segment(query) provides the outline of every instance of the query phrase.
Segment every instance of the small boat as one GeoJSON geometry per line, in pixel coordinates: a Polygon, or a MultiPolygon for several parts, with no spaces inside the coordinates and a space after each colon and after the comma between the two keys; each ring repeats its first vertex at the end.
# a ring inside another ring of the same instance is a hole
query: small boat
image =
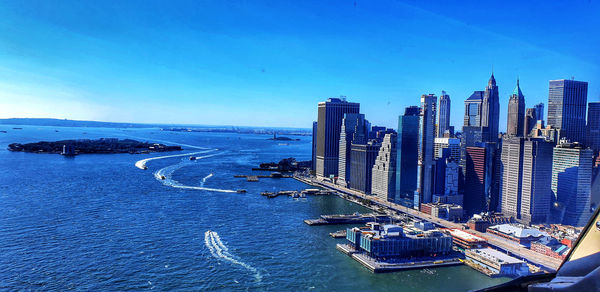
{"type": "Polygon", "coordinates": [[[23,129],[19,127],[15,127],[13,129],[17,130],[21,130],[23,129]]]}
{"type": "Polygon", "coordinates": [[[144,165],[143,168],[143,170],[147,170],[148,168],[148,167],[144,165]]]}
{"type": "Polygon", "coordinates": [[[166,178],[163,174],[161,177],[161,180],[165,180],[166,178]]]}
{"type": "Polygon", "coordinates": [[[244,189],[239,189],[235,192],[240,193],[245,193],[248,191],[244,189]]]}
{"type": "Polygon", "coordinates": [[[196,160],[196,157],[195,156],[191,156],[190,155],[189,160],[192,160],[190,161],[196,160]]]}
{"type": "Polygon", "coordinates": [[[7,131],[3,130],[0,131],[2,133],[7,133],[7,131]]]}

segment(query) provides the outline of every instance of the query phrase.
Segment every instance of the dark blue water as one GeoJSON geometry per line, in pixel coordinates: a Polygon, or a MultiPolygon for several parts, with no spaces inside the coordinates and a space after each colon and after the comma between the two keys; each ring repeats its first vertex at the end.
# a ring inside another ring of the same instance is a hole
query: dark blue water
{"type": "Polygon", "coordinates": [[[0,133],[0,290],[194,290],[367,290],[441,291],[464,290],[485,287],[506,280],[489,278],[466,267],[436,268],[432,274],[416,271],[386,274],[373,274],[335,249],[336,240],[329,237],[327,233],[343,228],[339,226],[309,227],[301,221],[323,214],[361,212],[366,209],[335,197],[310,197],[304,200],[281,197],[269,200],[259,195],[264,190],[300,190],[308,187],[292,179],[263,179],[259,182],[247,182],[232,175],[250,173],[250,168],[260,163],[293,156],[301,160],[310,160],[310,136],[283,145],[263,135],[163,132],[156,129],[136,129],[68,128],[23,126],[23,130],[13,130],[11,126],[0,126],[6,133],[0,133]],[[134,167],[136,161],[146,158],[170,155],[178,152],[146,154],[81,155],[71,158],[48,154],[13,153],[6,150],[7,145],[14,142],[50,141],[63,139],[112,137],[186,144],[186,152],[209,151],[195,156],[217,155],[193,161],[184,156],[148,161],[148,171],[134,167]],[[206,187],[226,190],[247,189],[246,194],[215,192],[174,187],[206,187]],[[157,179],[153,174],[159,171],[167,175],[167,180],[157,179]]]}

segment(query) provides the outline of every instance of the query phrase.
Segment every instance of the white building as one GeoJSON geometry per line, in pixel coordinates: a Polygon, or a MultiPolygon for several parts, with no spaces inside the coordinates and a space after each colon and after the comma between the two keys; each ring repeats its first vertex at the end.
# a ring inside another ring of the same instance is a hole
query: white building
{"type": "Polygon", "coordinates": [[[391,202],[395,201],[396,175],[396,160],[397,150],[396,152],[397,137],[397,133],[387,133],[384,138],[374,165],[372,171],[372,180],[371,193],[379,197],[384,200],[391,201],[391,202]]]}

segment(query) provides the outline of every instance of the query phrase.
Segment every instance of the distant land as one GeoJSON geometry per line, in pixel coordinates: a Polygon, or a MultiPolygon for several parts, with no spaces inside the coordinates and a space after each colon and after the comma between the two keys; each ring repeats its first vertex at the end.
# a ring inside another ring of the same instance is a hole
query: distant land
{"type": "Polygon", "coordinates": [[[95,140],[86,139],[72,140],[64,140],[51,142],[43,141],[39,142],[22,144],[18,143],[13,143],[8,146],[8,150],[15,152],[46,153],[67,155],[86,154],[103,154],[126,153],[135,154],[155,152],[178,151],[182,150],[181,146],[167,146],[163,144],[144,142],[128,139],[121,140],[117,138],[102,138],[95,140]]]}
{"type": "Polygon", "coordinates": [[[0,125],[19,125],[42,126],[69,127],[91,127],[114,128],[160,128],[164,131],[197,132],[221,132],[251,134],[270,134],[268,135],[278,134],[308,136],[312,135],[312,130],[304,128],[267,127],[255,127],[219,125],[191,125],[169,124],[153,124],[131,123],[108,122],[96,121],[73,120],[65,119],[41,118],[11,118],[7,119],[0,119],[0,125]]]}

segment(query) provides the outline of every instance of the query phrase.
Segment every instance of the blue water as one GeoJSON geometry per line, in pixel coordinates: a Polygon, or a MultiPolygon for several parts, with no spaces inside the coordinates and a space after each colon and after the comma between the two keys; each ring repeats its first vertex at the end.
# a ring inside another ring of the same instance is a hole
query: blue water
{"type": "Polygon", "coordinates": [[[0,290],[80,290],[97,291],[146,290],[281,290],[450,291],[480,288],[503,282],[507,279],[491,279],[464,266],[434,269],[432,274],[418,271],[383,274],[373,274],[335,249],[335,243],[344,241],[330,238],[327,233],[344,228],[340,226],[309,227],[301,221],[322,214],[364,212],[364,208],[336,197],[311,197],[304,199],[281,197],[269,200],[259,195],[262,190],[299,190],[309,187],[292,179],[262,179],[258,182],[247,182],[232,175],[249,173],[258,163],[292,157],[302,160],[310,159],[310,136],[281,146],[279,141],[267,141],[268,136],[240,134],[164,132],[156,129],[69,128],[22,126],[23,130],[13,130],[12,126],[0,125],[7,133],[0,133],[0,290]],[[146,171],[133,166],[137,160],[181,153],[82,155],[72,158],[49,154],[13,153],[6,150],[8,143],[101,137],[131,138],[171,144],[185,144],[183,153],[208,151],[194,156],[216,155],[192,161],[183,156],[148,161],[146,171]],[[246,194],[217,192],[186,188],[180,186],[213,188],[223,190],[248,189],[246,194]],[[155,178],[156,172],[166,174],[166,181],[155,178]]]}

